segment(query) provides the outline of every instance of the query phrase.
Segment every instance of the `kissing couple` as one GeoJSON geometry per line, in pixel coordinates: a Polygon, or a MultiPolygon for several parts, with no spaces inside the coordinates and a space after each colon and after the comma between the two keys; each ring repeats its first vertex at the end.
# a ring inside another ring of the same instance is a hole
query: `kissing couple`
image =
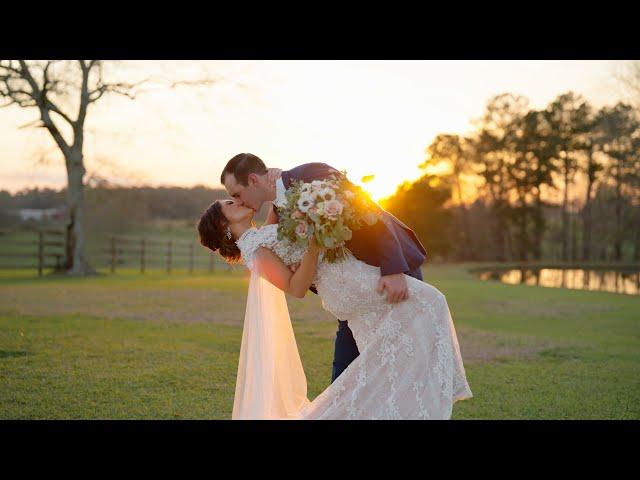
{"type": "Polygon", "coordinates": [[[306,419],[310,420],[375,419],[450,419],[454,402],[473,397],[466,378],[455,329],[445,296],[436,288],[422,280],[421,266],[426,257],[425,249],[411,229],[378,206],[379,221],[354,231],[345,244],[345,254],[341,261],[322,261],[328,249],[311,235],[306,248],[278,237],[278,229],[287,199],[287,192],[294,184],[319,182],[344,175],[325,163],[307,163],[288,170],[268,169],[262,160],[253,154],[241,153],[229,160],[220,177],[231,199],[217,201],[210,205],[200,218],[198,229],[201,244],[231,262],[242,261],[251,273],[250,277],[235,391],[232,419],[306,419]],[[289,314],[285,293],[302,299],[309,290],[322,299],[322,307],[338,319],[331,384],[311,402],[307,396],[307,384],[289,314]],[[265,201],[273,203],[263,227],[253,227],[252,218],[265,201]]]}

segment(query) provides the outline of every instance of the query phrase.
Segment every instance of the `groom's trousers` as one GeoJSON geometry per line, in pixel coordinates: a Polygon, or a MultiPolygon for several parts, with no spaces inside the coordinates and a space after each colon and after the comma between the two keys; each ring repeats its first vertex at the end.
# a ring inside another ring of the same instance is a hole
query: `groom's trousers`
{"type": "MultiPolygon", "coordinates": [[[[332,384],[336,379],[349,365],[360,354],[347,321],[338,320],[338,328],[336,335],[332,377],[332,384]]],[[[423,280],[422,271],[420,267],[415,270],[408,273],[408,275],[422,281],[423,280]]]]}

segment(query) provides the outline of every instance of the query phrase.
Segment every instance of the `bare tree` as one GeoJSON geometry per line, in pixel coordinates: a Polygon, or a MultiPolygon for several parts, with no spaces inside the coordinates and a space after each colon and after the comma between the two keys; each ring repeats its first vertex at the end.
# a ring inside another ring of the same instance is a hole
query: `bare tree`
{"type": "Polygon", "coordinates": [[[629,97],[629,101],[634,104],[636,108],[640,108],[640,60],[634,60],[625,64],[622,70],[615,73],[614,76],[622,86],[624,93],[629,97]]]}
{"type": "MultiPolygon", "coordinates": [[[[67,175],[67,194],[68,214],[66,228],[66,259],[65,268],[69,274],[85,275],[95,272],[86,259],[84,230],[85,216],[84,193],[85,162],[83,150],[85,138],[85,123],[90,105],[96,103],[106,94],[117,94],[133,99],[154,81],[146,79],[135,82],[108,81],[104,72],[104,62],[100,60],[47,61],[0,60],[0,102],[0,107],[14,106],[37,109],[40,117],[29,126],[45,128],[50,134],[64,158],[67,175]]],[[[167,87],[174,88],[183,85],[209,85],[217,82],[212,77],[198,80],[172,81],[167,87]]]]}

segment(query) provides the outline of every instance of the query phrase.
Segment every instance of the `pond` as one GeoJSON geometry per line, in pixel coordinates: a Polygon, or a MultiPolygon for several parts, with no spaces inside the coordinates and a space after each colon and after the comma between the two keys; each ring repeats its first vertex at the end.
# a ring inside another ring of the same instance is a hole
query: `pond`
{"type": "Polygon", "coordinates": [[[547,287],[602,291],[634,295],[640,294],[640,270],[613,270],[569,268],[518,268],[514,269],[499,269],[478,272],[481,280],[496,280],[508,284],[523,284],[547,287]]]}

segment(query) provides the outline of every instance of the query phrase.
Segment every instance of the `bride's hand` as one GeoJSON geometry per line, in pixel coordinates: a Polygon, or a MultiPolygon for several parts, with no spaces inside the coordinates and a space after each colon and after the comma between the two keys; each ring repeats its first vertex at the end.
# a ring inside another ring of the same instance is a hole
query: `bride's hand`
{"type": "Polygon", "coordinates": [[[314,253],[320,253],[325,251],[327,249],[324,247],[319,245],[316,240],[315,235],[310,236],[309,245],[309,250],[313,252],[314,253]]]}

